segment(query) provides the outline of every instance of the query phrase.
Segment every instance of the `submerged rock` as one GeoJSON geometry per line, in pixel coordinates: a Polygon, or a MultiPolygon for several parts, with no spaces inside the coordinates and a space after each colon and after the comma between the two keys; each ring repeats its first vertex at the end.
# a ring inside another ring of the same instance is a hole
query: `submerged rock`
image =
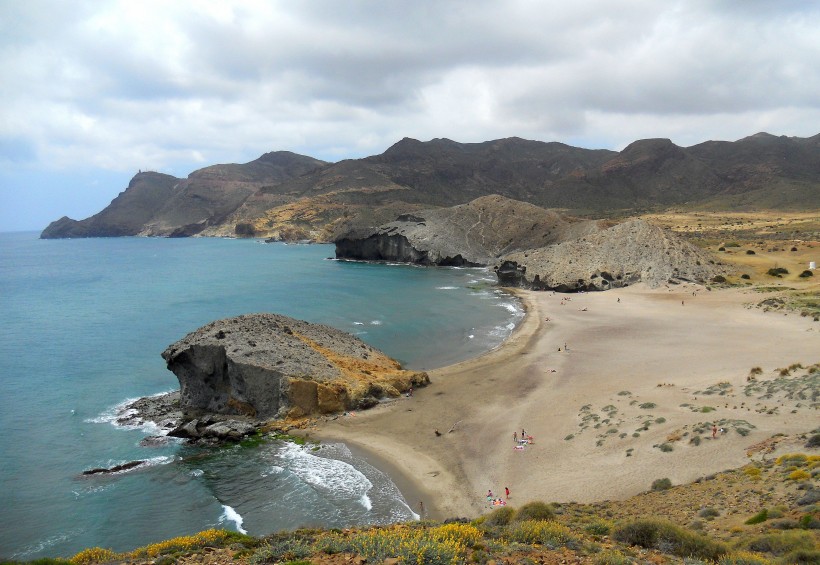
{"type": "MultiPolygon", "coordinates": [[[[236,415],[249,419],[291,418],[340,412],[359,408],[371,402],[372,397],[395,397],[412,387],[424,386],[430,382],[426,373],[402,370],[398,363],[351,335],[328,326],[310,323],[275,314],[251,314],[215,321],[200,328],[168,347],[162,354],[169,368],[178,378],[180,385],[179,408],[187,420],[206,414],[236,415]]],[[[200,421],[188,421],[170,434],[175,436],[193,438],[204,434],[233,436],[234,432],[215,425],[203,428],[200,421]]]]}

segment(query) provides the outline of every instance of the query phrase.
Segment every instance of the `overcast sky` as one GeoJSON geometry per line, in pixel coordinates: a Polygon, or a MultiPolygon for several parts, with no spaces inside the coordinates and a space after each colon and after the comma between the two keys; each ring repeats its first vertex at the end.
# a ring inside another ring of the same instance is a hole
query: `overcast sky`
{"type": "Polygon", "coordinates": [[[732,141],[763,130],[778,135],[807,137],[820,133],[820,2],[779,0],[420,1],[308,1],[0,0],[0,231],[40,229],[64,214],[79,220],[103,209],[141,168],[182,176],[213,163],[247,162],[270,150],[288,150],[330,161],[378,154],[403,137],[477,142],[513,136],[593,148],[621,149],[636,138],[665,137],[684,147],[712,139],[732,141]]]}

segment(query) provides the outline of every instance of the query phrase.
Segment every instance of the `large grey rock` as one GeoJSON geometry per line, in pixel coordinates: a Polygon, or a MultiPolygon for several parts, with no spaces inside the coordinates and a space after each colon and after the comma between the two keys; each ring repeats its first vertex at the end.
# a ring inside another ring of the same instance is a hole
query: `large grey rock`
{"type": "MultiPolygon", "coordinates": [[[[250,314],[216,321],[202,327],[169,346],[162,354],[169,368],[178,378],[180,385],[179,408],[189,417],[205,414],[229,414],[261,419],[338,412],[357,407],[360,400],[376,390],[389,396],[395,396],[413,386],[422,386],[430,382],[426,374],[402,370],[398,363],[351,335],[331,327],[307,322],[275,314],[250,314]]],[[[196,434],[203,433],[195,423],[196,434]]],[[[190,435],[192,430],[179,430],[190,435]]]]}

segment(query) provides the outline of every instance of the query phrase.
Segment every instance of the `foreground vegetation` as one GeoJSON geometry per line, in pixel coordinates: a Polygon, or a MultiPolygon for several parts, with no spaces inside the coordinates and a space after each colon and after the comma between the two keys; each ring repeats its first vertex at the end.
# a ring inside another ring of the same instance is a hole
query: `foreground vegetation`
{"type": "MultiPolygon", "coordinates": [[[[453,519],[442,523],[426,521],[386,526],[327,530],[307,529],[278,533],[258,538],[223,530],[209,530],[121,553],[102,548],[90,548],[66,559],[40,559],[35,564],[91,565],[106,563],[164,564],[177,563],[264,563],[315,564],[370,563],[446,564],[469,563],[536,563],[553,564],[580,563],[596,565],[661,564],[775,565],[820,563],[820,454],[787,453],[772,461],[751,463],[743,468],[703,478],[690,485],[673,486],[668,479],[655,480],[650,491],[626,501],[589,504],[562,504],[528,503],[516,509],[505,505],[475,520],[453,519]]],[[[810,452],[820,446],[820,428],[802,438],[810,452]]]]}

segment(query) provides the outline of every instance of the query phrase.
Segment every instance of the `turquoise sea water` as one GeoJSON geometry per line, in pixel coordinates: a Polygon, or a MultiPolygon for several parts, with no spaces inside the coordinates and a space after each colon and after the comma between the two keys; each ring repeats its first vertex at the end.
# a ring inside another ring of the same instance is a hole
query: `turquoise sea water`
{"type": "Polygon", "coordinates": [[[275,442],[252,448],[205,449],[175,444],[152,448],[138,445],[151,429],[125,429],[112,423],[119,406],[127,400],[179,388],[175,376],[166,369],[159,353],[169,344],[213,319],[253,312],[274,312],[333,326],[356,335],[413,369],[430,369],[473,357],[505,340],[523,314],[515,299],[494,289],[495,276],[483,269],[424,268],[334,261],[334,246],[267,244],[249,240],[124,238],[71,240],[39,240],[36,233],[0,234],[0,557],[27,560],[45,556],[69,556],[85,547],[100,546],[120,551],[213,527],[236,529],[255,535],[308,525],[335,527],[413,519],[414,515],[388,476],[350,454],[344,445],[327,445],[316,451],[275,442]],[[82,470],[115,465],[137,459],[149,459],[150,465],[110,476],[80,477],[82,470]]]}

